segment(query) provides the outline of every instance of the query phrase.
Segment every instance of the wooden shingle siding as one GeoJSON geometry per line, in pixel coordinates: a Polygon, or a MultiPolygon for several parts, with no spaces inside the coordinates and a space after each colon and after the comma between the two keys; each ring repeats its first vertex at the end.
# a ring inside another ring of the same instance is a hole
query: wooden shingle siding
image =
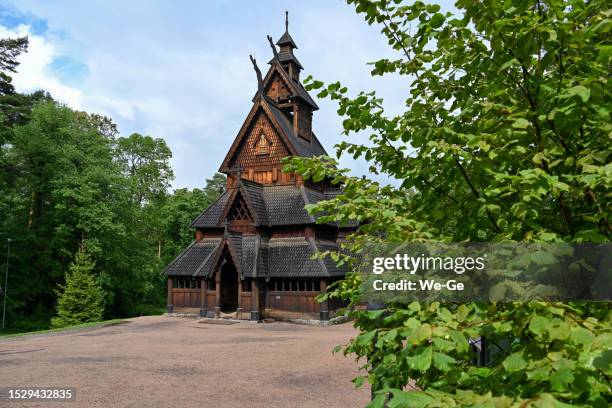
{"type": "MultiPolygon", "coordinates": [[[[270,167],[274,166],[281,167],[283,158],[289,155],[288,151],[272,126],[269,119],[261,111],[257,116],[254,124],[240,146],[236,155],[230,163],[231,167],[239,166],[244,169],[243,174],[248,177],[248,169],[265,166],[270,167]],[[263,155],[257,154],[256,147],[262,131],[270,143],[269,154],[263,155]]],[[[271,171],[270,173],[270,183],[271,181],[271,171]]]]}

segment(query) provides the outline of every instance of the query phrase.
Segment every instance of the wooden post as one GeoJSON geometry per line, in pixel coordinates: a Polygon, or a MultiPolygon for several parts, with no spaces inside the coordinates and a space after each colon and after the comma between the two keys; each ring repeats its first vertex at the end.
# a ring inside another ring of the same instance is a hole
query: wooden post
{"type": "Polygon", "coordinates": [[[236,316],[236,318],[240,319],[241,318],[242,310],[242,281],[239,277],[238,282],[238,288],[237,286],[238,294],[236,316]]]}
{"type": "Polygon", "coordinates": [[[219,269],[216,273],[215,278],[216,287],[215,288],[216,292],[215,307],[215,318],[219,318],[220,317],[220,313],[221,307],[220,309],[221,299],[221,272],[219,269]]]}
{"type": "Polygon", "coordinates": [[[259,294],[259,281],[255,278],[252,280],[251,305],[252,303],[251,318],[252,321],[260,321],[261,319],[259,304],[260,303],[259,294]]]}
{"type": "Polygon", "coordinates": [[[206,317],[207,313],[207,301],[206,297],[207,291],[207,280],[203,278],[201,278],[200,299],[200,317],[206,317]]]}
{"type": "MultiPolygon", "coordinates": [[[[329,319],[329,305],[328,300],[326,300],[321,303],[320,304],[320,321],[328,321],[329,319]]],[[[320,284],[320,291],[321,293],[325,293],[327,289],[327,282],[325,279],[321,279],[320,284]]]]}
{"type": "Polygon", "coordinates": [[[169,276],[167,280],[167,312],[169,313],[173,313],[172,295],[173,289],[173,278],[169,276]]]}

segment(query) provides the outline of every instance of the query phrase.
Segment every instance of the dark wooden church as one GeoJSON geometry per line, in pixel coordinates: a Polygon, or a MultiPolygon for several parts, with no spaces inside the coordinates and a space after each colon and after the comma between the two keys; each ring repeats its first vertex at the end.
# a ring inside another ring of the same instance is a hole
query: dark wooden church
{"type": "Polygon", "coordinates": [[[330,259],[312,259],[316,252],[338,249],[338,243],[350,229],[331,224],[316,224],[316,219],[305,211],[304,206],[335,196],[340,192],[328,184],[304,181],[299,175],[283,172],[282,159],[288,156],[315,156],[327,154],[312,130],[312,116],[319,107],[300,83],[300,71],[304,68],[293,53],[297,46],[288,31],[287,21],[286,31],[276,43],[278,51],[268,36],[274,56],[269,63],[270,67],[263,79],[255,61],[251,58],[258,76],[258,91],[253,100],[253,105],[218,171],[227,174],[227,190],[190,225],[196,229],[194,242],[187,248],[166,268],[168,312],[198,313],[210,317],[229,316],[241,319],[259,320],[265,317],[315,319],[328,320],[339,306],[329,301],[319,304],[315,299],[331,282],[342,278],[347,273],[330,259]]]}

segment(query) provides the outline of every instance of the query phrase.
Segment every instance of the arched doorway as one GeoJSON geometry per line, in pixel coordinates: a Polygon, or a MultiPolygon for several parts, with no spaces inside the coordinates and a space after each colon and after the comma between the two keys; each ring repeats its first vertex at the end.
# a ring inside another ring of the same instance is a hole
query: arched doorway
{"type": "Polygon", "coordinates": [[[236,311],[238,304],[238,277],[236,269],[230,258],[221,268],[221,298],[220,307],[223,312],[228,313],[236,311]]]}

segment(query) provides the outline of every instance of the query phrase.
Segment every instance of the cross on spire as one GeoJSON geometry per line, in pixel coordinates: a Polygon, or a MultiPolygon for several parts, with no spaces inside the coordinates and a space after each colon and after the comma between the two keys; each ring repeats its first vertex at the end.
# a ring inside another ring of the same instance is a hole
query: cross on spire
{"type": "Polygon", "coordinates": [[[286,28],[286,32],[288,32],[288,27],[289,23],[288,18],[288,12],[286,9],[285,13],[286,15],[285,24],[286,28]]]}

